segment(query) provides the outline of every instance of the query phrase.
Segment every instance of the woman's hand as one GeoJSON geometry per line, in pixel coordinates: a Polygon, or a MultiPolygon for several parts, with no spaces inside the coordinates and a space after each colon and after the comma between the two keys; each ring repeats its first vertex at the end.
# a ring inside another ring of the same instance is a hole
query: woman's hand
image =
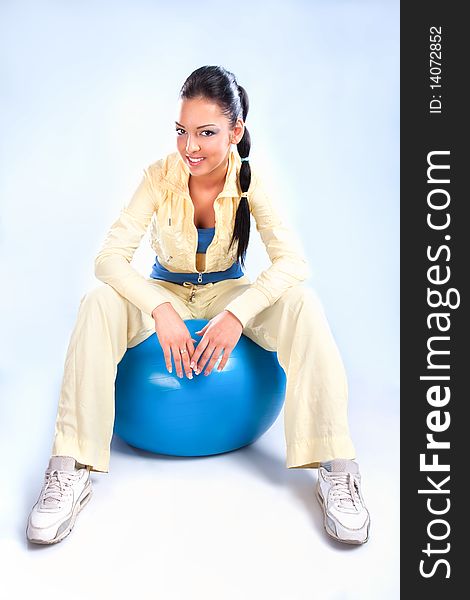
{"type": "Polygon", "coordinates": [[[210,375],[214,365],[223,351],[223,357],[218,367],[219,372],[223,369],[228,360],[233,349],[236,345],[243,331],[243,327],[239,320],[231,312],[224,310],[209,321],[204,328],[196,332],[199,335],[203,335],[195,350],[191,360],[191,365],[197,376],[209,359],[209,362],[204,375],[210,375]]]}
{"type": "Polygon", "coordinates": [[[152,312],[152,316],[155,322],[155,330],[164,354],[166,366],[169,372],[172,373],[171,354],[172,351],[177,374],[182,379],[183,373],[182,364],[187,378],[192,379],[193,375],[190,366],[190,359],[193,355],[194,351],[194,346],[193,342],[198,341],[191,338],[190,334],[183,320],[173,307],[170,302],[165,302],[156,307],[152,312]],[[185,353],[181,354],[181,349],[186,349],[185,353]]]}

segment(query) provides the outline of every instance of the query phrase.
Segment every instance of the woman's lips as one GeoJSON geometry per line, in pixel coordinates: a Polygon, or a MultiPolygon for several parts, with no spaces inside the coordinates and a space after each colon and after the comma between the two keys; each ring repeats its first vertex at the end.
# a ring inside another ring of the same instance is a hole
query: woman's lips
{"type": "Polygon", "coordinates": [[[206,157],[194,157],[194,158],[196,161],[197,162],[193,162],[190,158],[189,156],[186,156],[187,163],[191,166],[196,166],[202,163],[205,158],[206,157]],[[199,158],[199,160],[197,160],[195,159],[199,158]]]}

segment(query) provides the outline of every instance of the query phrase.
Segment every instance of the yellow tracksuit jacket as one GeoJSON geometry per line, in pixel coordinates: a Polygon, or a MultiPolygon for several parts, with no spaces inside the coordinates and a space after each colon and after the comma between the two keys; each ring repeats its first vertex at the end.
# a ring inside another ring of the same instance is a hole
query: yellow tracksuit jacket
{"type": "MultiPolygon", "coordinates": [[[[109,284],[131,302],[149,315],[161,303],[169,301],[159,291],[157,286],[131,266],[131,260],[143,237],[150,227],[150,243],[161,264],[170,271],[196,273],[197,228],[194,223],[194,207],[189,192],[189,169],[176,151],[146,167],[138,187],[109,230],[95,259],[95,274],[98,279],[109,284]]],[[[244,326],[255,315],[275,302],[285,290],[310,277],[310,269],[297,237],[282,221],[253,166],[250,164],[252,172],[248,198],[251,213],[272,264],[260,274],[247,290],[225,307],[236,316],[244,326]]],[[[236,261],[236,244],[228,251],[241,194],[238,179],[241,162],[238,152],[232,147],[229,154],[229,163],[224,188],[214,201],[215,221],[215,235],[206,252],[205,270],[201,273],[227,270],[236,261]]]]}

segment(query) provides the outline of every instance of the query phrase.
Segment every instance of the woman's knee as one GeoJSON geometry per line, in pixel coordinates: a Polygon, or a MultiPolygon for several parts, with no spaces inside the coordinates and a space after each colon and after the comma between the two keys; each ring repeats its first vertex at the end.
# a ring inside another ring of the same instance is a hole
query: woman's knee
{"type": "Polygon", "coordinates": [[[122,304],[125,302],[125,298],[118,293],[110,284],[103,283],[92,288],[82,296],[80,303],[81,306],[106,306],[118,304],[122,304]]]}
{"type": "Polygon", "coordinates": [[[319,301],[317,293],[311,287],[307,286],[303,283],[299,283],[292,286],[285,291],[282,295],[284,299],[291,303],[298,304],[302,304],[305,302],[315,301],[315,302],[319,301]]]}
{"type": "Polygon", "coordinates": [[[314,309],[323,309],[321,301],[316,291],[309,286],[303,283],[299,283],[287,289],[282,295],[283,301],[292,308],[299,308],[306,305],[314,309]]]}

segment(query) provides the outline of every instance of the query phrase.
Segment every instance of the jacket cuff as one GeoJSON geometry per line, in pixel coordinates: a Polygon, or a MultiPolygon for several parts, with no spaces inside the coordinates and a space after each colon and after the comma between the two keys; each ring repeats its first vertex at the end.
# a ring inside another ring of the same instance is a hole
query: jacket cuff
{"type": "Polygon", "coordinates": [[[145,284],[145,281],[142,286],[134,286],[120,293],[128,300],[144,312],[152,316],[152,311],[162,303],[169,302],[169,298],[159,293],[159,292],[151,283],[145,284]]]}
{"type": "Polygon", "coordinates": [[[99,266],[95,272],[95,276],[101,281],[113,287],[118,293],[145,313],[151,316],[154,309],[161,304],[169,301],[169,298],[160,292],[151,282],[147,282],[144,278],[139,275],[135,276],[135,278],[129,285],[123,285],[121,281],[112,276],[108,276],[100,272],[99,266]]]}
{"type": "Polygon", "coordinates": [[[270,301],[264,293],[253,287],[251,287],[230,302],[224,309],[231,312],[239,319],[245,329],[247,322],[271,304],[270,301]]]}
{"type": "Polygon", "coordinates": [[[149,290],[149,294],[142,295],[141,297],[136,297],[135,301],[130,300],[143,311],[151,316],[154,309],[161,304],[165,303],[170,301],[169,298],[163,296],[158,293],[159,292],[155,293],[155,290],[149,290]]]}

